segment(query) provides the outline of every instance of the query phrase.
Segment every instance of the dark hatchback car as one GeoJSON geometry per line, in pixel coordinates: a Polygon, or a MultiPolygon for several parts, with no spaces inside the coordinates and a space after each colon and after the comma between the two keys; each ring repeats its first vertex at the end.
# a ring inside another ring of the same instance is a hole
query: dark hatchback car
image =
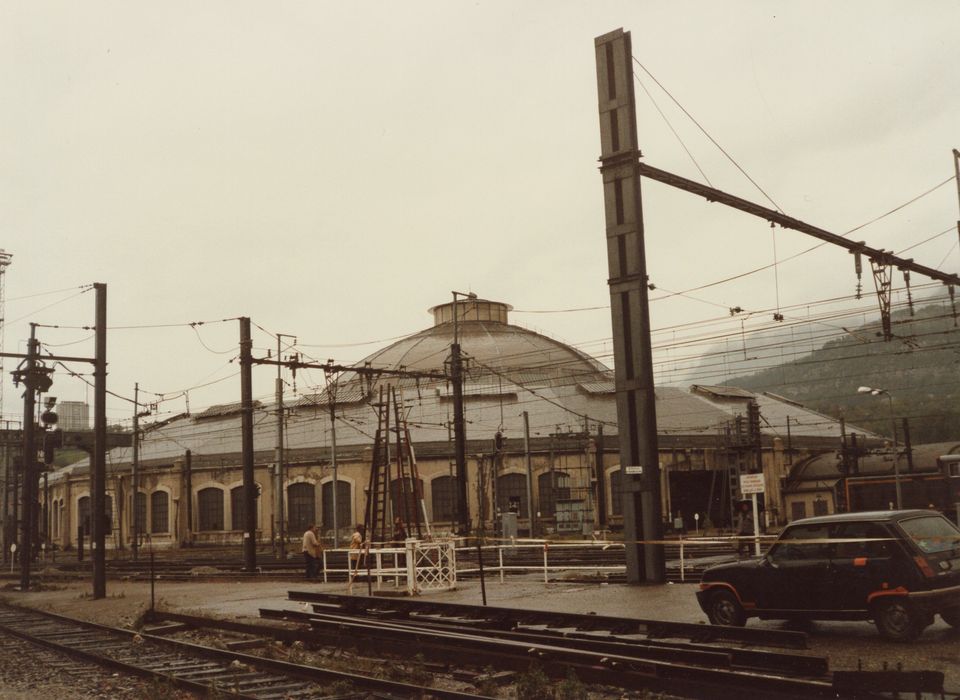
{"type": "Polygon", "coordinates": [[[705,571],[696,597],[712,624],[742,626],[750,616],[762,619],[833,620],[873,620],[882,636],[899,642],[913,639],[932,623],[937,613],[952,627],[960,627],[960,530],[939,513],[925,510],[906,510],[839,514],[803,519],[790,524],[762,558],[714,566],[705,571]]]}

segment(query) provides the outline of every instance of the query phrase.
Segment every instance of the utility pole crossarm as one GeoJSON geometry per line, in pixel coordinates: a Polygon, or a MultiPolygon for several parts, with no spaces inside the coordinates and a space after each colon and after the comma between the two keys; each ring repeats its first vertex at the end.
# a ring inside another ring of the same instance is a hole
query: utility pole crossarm
{"type": "MultiPolygon", "coordinates": [[[[37,359],[64,362],[84,362],[93,364],[97,363],[95,358],[90,358],[67,356],[63,356],[47,354],[48,355],[38,356],[37,359]]],[[[25,359],[29,355],[20,353],[12,353],[0,352],[0,357],[17,358],[25,359]]]]}
{"type": "Polygon", "coordinates": [[[911,259],[900,258],[891,252],[866,246],[863,242],[853,241],[781,213],[719,190],[640,162],[638,164],[640,175],[700,196],[711,202],[717,202],[745,212],[787,228],[799,231],[823,241],[845,248],[852,253],[859,253],[880,264],[894,266],[901,270],[908,270],[948,285],[960,285],[960,276],[947,273],[916,263],[911,259]]]}
{"type": "Polygon", "coordinates": [[[399,369],[379,368],[367,366],[348,366],[329,363],[320,363],[304,362],[297,360],[278,360],[267,358],[251,358],[250,363],[260,365],[278,365],[294,369],[320,369],[329,372],[353,372],[364,375],[373,376],[381,375],[396,376],[408,378],[433,379],[445,380],[449,378],[447,374],[440,372],[419,371],[399,369]]]}

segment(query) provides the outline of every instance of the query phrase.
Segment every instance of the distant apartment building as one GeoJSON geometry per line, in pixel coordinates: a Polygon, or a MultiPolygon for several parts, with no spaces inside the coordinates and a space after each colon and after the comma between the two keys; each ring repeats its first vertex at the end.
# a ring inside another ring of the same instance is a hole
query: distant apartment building
{"type": "Polygon", "coordinates": [[[56,412],[59,418],[58,427],[64,430],[89,430],[89,407],[86,402],[76,401],[60,401],[56,407],[56,412]]]}

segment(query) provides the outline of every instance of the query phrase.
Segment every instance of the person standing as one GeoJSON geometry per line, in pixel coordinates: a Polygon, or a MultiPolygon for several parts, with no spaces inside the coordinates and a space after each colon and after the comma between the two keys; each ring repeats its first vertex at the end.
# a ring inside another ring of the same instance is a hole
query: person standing
{"type": "Polygon", "coordinates": [[[362,524],[358,524],[352,535],[348,546],[349,550],[348,563],[348,592],[352,589],[353,582],[359,573],[362,559],[361,555],[361,551],[365,544],[365,529],[362,524]]]}
{"type": "Polygon", "coordinates": [[[305,568],[305,576],[307,580],[312,580],[318,578],[322,566],[321,553],[322,552],[319,540],[317,536],[317,525],[311,524],[304,533],[302,543],[302,550],[304,558],[305,568]]]}

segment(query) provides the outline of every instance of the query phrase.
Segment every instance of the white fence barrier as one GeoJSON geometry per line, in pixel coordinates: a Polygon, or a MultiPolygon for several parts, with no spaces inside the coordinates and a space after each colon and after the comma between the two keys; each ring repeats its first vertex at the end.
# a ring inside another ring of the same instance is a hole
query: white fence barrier
{"type": "Polygon", "coordinates": [[[369,577],[369,585],[375,585],[377,590],[381,590],[385,582],[392,582],[394,588],[405,588],[409,594],[440,590],[454,590],[457,581],[456,554],[453,540],[422,541],[412,538],[406,540],[403,547],[371,547],[363,550],[349,549],[323,550],[323,582],[328,583],[332,573],[345,573],[350,590],[359,577],[369,577]],[[333,551],[346,553],[347,569],[330,569],[327,554],[333,551]]]}
{"type": "MultiPolygon", "coordinates": [[[[560,557],[555,557],[551,564],[550,552],[579,552],[584,553],[615,549],[624,550],[624,542],[614,541],[565,542],[541,540],[515,540],[482,546],[485,575],[499,575],[500,583],[504,582],[506,573],[542,573],[543,581],[547,584],[551,572],[626,573],[626,564],[583,563],[574,565],[568,561],[559,561],[560,557]],[[519,550],[528,550],[527,563],[508,563],[519,550]],[[536,565],[530,562],[535,558],[539,561],[536,565]]],[[[674,566],[679,569],[679,580],[685,583],[692,561],[701,561],[705,558],[729,558],[737,555],[741,542],[767,544],[776,539],[776,535],[762,535],[758,537],[717,537],[681,538],[663,541],[669,562],[677,562],[674,566]],[[697,549],[691,558],[689,549],[693,547],[697,549]]],[[[469,567],[461,565],[457,572],[462,575],[479,573],[479,567],[469,567]]],[[[475,547],[462,547],[458,550],[467,555],[477,551],[475,547]]]]}
{"type": "Polygon", "coordinates": [[[409,538],[406,542],[407,560],[407,591],[412,595],[427,591],[452,590],[456,588],[457,577],[455,541],[451,540],[444,540],[429,542],[423,542],[409,538]]]}
{"type": "MultiPolygon", "coordinates": [[[[480,569],[469,560],[479,552],[477,546],[457,547],[455,538],[424,541],[410,538],[400,547],[380,547],[361,551],[343,549],[323,551],[323,581],[328,583],[331,573],[345,573],[350,589],[358,577],[370,576],[370,585],[381,591],[385,581],[396,588],[404,588],[411,595],[432,591],[456,589],[458,575],[477,574],[480,569]],[[327,556],[330,551],[345,552],[348,569],[330,569],[327,556]],[[463,556],[458,560],[458,550],[463,556]]],[[[503,584],[508,573],[542,573],[543,582],[549,582],[551,573],[566,572],[625,573],[625,564],[596,562],[572,563],[569,555],[596,553],[625,547],[624,542],[610,541],[562,542],[542,540],[510,540],[485,545],[480,548],[485,576],[497,576],[503,584]]],[[[694,537],[663,541],[667,551],[668,569],[678,569],[679,581],[686,582],[690,568],[737,556],[741,543],[766,545],[776,538],[772,534],[756,537],[694,537]]]]}

